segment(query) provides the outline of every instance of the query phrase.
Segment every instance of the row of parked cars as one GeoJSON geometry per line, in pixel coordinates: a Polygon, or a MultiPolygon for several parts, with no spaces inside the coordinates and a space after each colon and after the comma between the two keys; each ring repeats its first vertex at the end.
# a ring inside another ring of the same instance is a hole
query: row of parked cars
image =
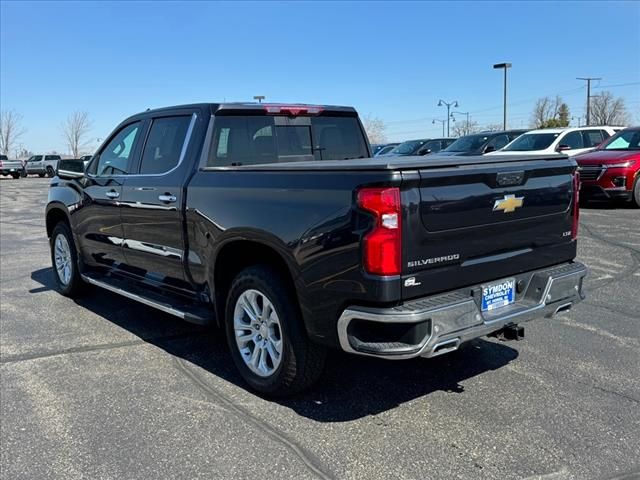
{"type": "MultiPolygon", "coordinates": [[[[54,177],[59,163],[62,159],[61,155],[53,154],[46,155],[33,155],[26,160],[9,160],[6,155],[0,155],[0,174],[3,176],[11,176],[16,179],[30,175],[37,175],[40,177],[54,177]]],[[[86,155],[79,159],[86,163],[91,157],[91,155],[86,155]]]]}
{"type": "Polygon", "coordinates": [[[629,201],[640,207],[640,127],[629,128],[605,126],[589,126],[589,127],[524,130],[492,131],[476,133],[457,138],[442,138],[411,140],[400,143],[372,146],[375,156],[409,156],[435,154],[439,156],[506,155],[545,155],[561,153],[576,158],[581,176],[583,201],[592,198],[623,200],[629,201]]]}

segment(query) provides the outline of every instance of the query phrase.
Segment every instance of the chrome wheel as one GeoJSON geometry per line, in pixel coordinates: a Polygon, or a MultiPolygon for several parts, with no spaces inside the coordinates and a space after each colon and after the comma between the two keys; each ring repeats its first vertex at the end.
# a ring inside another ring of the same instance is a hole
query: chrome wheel
{"type": "Polygon", "coordinates": [[[63,285],[68,285],[71,280],[72,274],[71,252],[69,244],[66,237],[60,233],[56,238],[54,244],[54,251],[55,267],[59,278],[63,285]]]}
{"type": "Polygon", "coordinates": [[[281,325],[277,313],[270,300],[263,294],[257,290],[250,289],[243,292],[236,302],[233,318],[236,344],[243,360],[249,369],[258,376],[269,377],[277,370],[282,360],[283,343],[281,325]]]}

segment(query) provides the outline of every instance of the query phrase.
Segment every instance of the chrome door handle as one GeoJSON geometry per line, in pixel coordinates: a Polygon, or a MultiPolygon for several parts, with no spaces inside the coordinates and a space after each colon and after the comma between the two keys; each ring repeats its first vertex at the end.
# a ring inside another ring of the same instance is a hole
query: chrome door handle
{"type": "Polygon", "coordinates": [[[169,194],[162,194],[164,195],[159,195],[158,198],[161,201],[167,203],[175,203],[177,200],[176,196],[169,194]]]}
{"type": "Polygon", "coordinates": [[[118,198],[120,195],[120,193],[114,190],[110,191],[107,191],[106,194],[107,197],[113,199],[118,198]]]}

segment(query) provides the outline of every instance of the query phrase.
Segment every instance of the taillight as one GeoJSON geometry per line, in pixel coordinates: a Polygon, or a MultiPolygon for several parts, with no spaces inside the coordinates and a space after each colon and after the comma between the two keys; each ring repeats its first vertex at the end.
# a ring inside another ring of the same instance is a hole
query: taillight
{"type": "Polygon", "coordinates": [[[572,239],[576,240],[578,235],[579,219],[579,200],[580,180],[580,176],[578,172],[575,172],[573,178],[573,212],[572,235],[572,239]]]}
{"type": "Polygon", "coordinates": [[[303,105],[292,105],[270,104],[263,104],[263,107],[268,114],[285,114],[290,116],[307,115],[316,115],[322,112],[323,108],[319,106],[303,105]]]}
{"type": "Polygon", "coordinates": [[[362,188],[357,195],[357,201],[359,206],[375,215],[375,227],[363,238],[363,248],[364,254],[363,261],[365,270],[369,273],[377,275],[399,275],[401,271],[401,208],[399,187],[386,188],[362,188]]]}

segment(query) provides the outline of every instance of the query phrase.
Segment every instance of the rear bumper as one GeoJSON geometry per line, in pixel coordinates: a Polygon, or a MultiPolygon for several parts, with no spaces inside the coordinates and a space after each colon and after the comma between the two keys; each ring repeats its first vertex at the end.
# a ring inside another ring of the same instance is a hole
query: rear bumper
{"type": "Polygon", "coordinates": [[[405,359],[417,357],[431,357],[455,350],[462,343],[494,332],[509,324],[521,323],[543,316],[551,317],[560,311],[566,311],[584,298],[582,290],[583,279],[587,274],[587,268],[580,263],[571,262],[514,276],[518,287],[515,303],[489,312],[482,312],[480,306],[481,284],[408,302],[400,306],[387,308],[351,307],[345,309],[338,321],[338,335],[341,347],[345,352],[391,359],[405,359]]]}

